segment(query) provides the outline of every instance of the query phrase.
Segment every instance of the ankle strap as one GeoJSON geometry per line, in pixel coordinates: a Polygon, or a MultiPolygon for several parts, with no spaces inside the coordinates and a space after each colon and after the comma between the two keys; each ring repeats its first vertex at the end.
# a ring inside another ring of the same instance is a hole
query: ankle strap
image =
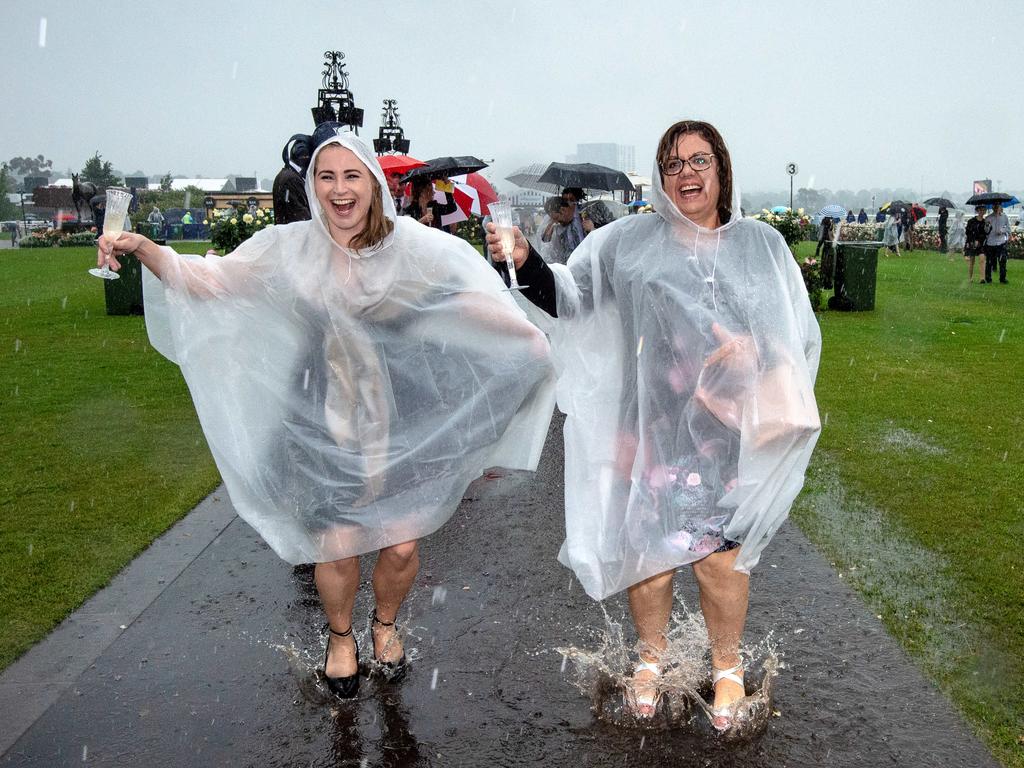
{"type": "Polygon", "coordinates": [[[385,622],[379,619],[377,615],[376,609],[374,609],[371,618],[372,622],[377,624],[383,626],[387,627],[394,626],[395,622],[385,622]]]}
{"type": "Polygon", "coordinates": [[[346,637],[352,635],[352,626],[350,625],[349,629],[343,632],[337,632],[331,627],[329,623],[326,623],[324,626],[322,631],[329,631],[333,635],[341,637],[346,637]]]}

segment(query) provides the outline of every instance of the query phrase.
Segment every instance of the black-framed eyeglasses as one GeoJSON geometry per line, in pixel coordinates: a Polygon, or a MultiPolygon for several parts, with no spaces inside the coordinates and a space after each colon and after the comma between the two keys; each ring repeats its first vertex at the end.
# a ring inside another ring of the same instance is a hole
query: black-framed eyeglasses
{"type": "Polygon", "coordinates": [[[709,153],[698,152],[685,159],[675,157],[669,159],[660,165],[661,170],[663,174],[671,176],[678,175],[683,169],[686,164],[689,164],[692,170],[699,173],[705,172],[713,166],[712,160],[716,155],[709,153]]]}

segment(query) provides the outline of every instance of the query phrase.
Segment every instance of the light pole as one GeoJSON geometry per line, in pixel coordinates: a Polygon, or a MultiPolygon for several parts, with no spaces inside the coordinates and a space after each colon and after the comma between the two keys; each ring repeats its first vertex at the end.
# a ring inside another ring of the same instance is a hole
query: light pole
{"type": "Polygon", "coordinates": [[[786,170],[790,178],[790,205],[789,207],[792,212],[793,209],[794,202],[793,193],[793,181],[794,177],[798,171],[798,167],[795,162],[791,162],[786,165],[786,170]]]}

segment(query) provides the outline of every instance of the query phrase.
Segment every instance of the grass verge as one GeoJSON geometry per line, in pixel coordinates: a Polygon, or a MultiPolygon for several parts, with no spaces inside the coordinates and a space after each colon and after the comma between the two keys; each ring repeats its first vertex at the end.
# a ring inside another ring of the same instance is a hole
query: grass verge
{"type": "Polygon", "coordinates": [[[1023,262],[1010,262],[1010,285],[968,283],[964,260],[930,251],[881,257],[875,311],[860,313],[827,312],[820,315],[824,346],[816,390],[825,427],[810,469],[807,486],[794,508],[794,519],[851,583],[936,684],[950,696],[1005,765],[1024,768],[1024,557],[1016,543],[1024,534],[1024,494],[1021,489],[1024,418],[1017,403],[1024,363],[1024,317],[1021,313],[1023,262]]]}

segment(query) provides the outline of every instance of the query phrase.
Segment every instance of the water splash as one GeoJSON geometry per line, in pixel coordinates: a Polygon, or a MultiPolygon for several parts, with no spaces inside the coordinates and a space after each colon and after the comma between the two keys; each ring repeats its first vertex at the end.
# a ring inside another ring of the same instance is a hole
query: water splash
{"type": "Polygon", "coordinates": [[[444,605],[447,594],[447,587],[440,585],[434,587],[432,598],[432,606],[444,605]]]}
{"type": "MultiPolygon", "coordinates": [[[[574,663],[569,680],[592,704],[592,710],[599,719],[623,726],[653,729],[691,728],[717,734],[711,724],[713,713],[709,702],[713,697],[710,678],[710,649],[703,617],[699,611],[689,611],[677,593],[676,602],[680,609],[673,612],[666,634],[667,648],[659,654],[663,670],[660,678],[657,711],[652,718],[638,718],[624,702],[624,693],[629,685],[638,653],[645,650],[640,643],[630,644],[626,642],[622,623],[612,618],[601,604],[606,626],[592,629],[591,649],[572,646],[555,648],[564,658],[574,663]]],[[[756,645],[743,648],[747,696],[734,706],[733,726],[720,735],[726,738],[747,738],[763,732],[772,714],[771,685],[779,667],[779,655],[770,636],[756,645]]]]}

